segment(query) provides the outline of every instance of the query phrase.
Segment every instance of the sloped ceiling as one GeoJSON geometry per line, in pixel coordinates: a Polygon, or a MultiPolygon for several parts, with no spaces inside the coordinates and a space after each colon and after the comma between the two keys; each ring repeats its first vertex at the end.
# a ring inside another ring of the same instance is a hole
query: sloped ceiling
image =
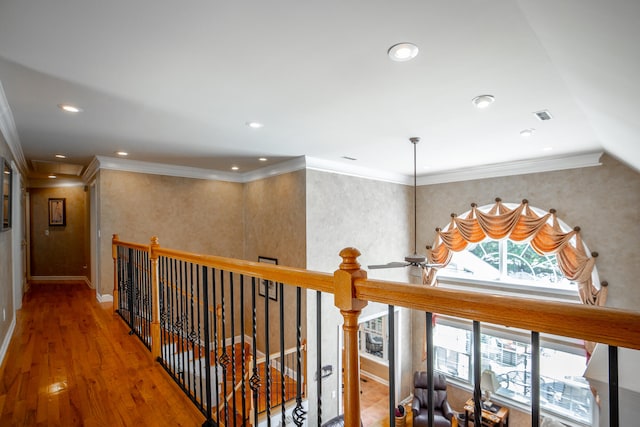
{"type": "Polygon", "coordinates": [[[63,0],[57,2],[6,0],[0,4],[0,78],[26,160],[53,161],[55,152],[68,155],[64,162],[86,167],[94,156],[113,156],[117,150],[128,151],[130,159],[227,171],[234,165],[246,172],[304,155],[339,164],[409,175],[413,174],[411,136],[423,137],[418,150],[418,175],[423,175],[533,159],[550,159],[604,150],[640,171],[640,124],[636,100],[639,93],[640,58],[638,53],[640,1],[472,1],[338,2],[239,2],[191,1],[181,3],[144,0],[134,2],[63,0]],[[417,59],[404,63],[391,62],[385,53],[392,44],[410,40],[421,48],[417,59]],[[497,101],[487,110],[475,110],[470,99],[481,94],[493,94],[497,101]],[[75,115],[64,114],[56,105],[69,102],[79,105],[85,111],[75,115]],[[547,108],[554,120],[540,123],[532,113],[547,108]],[[525,140],[518,133],[525,128],[536,128],[534,136],[525,140]],[[265,123],[260,130],[245,126],[250,120],[265,123]]]}

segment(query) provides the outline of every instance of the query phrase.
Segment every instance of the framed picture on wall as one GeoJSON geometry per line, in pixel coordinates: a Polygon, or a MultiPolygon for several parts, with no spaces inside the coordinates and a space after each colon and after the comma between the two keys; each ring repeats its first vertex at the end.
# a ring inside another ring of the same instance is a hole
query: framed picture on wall
{"type": "Polygon", "coordinates": [[[0,200],[2,200],[2,204],[0,207],[0,231],[6,230],[11,228],[11,224],[12,196],[11,192],[12,188],[12,170],[8,161],[0,156],[0,200]]]}
{"type": "MultiPolygon", "coordinates": [[[[277,301],[278,297],[278,287],[276,282],[271,281],[262,279],[259,284],[259,295],[264,296],[268,295],[271,300],[277,301]]],[[[269,263],[272,264],[277,265],[277,259],[267,257],[259,256],[259,262],[269,263]]]]}
{"type": "Polygon", "coordinates": [[[66,226],[66,198],[48,198],[48,210],[49,226],[66,226]]]}

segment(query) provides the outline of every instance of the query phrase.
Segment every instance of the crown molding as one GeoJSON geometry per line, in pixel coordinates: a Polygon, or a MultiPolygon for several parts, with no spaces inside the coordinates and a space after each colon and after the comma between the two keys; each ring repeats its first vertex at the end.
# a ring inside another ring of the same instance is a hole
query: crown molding
{"type": "Polygon", "coordinates": [[[83,177],[89,179],[100,169],[116,170],[123,171],[161,175],[200,179],[215,180],[233,182],[243,182],[241,174],[218,171],[198,168],[156,163],[125,159],[116,158],[101,156],[97,156],[87,168],[87,172],[83,177]]]}
{"type": "Polygon", "coordinates": [[[246,183],[275,176],[306,169],[306,161],[305,156],[300,156],[295,158],[272,165],[267,166],[253,171],[246,172],[241,174],[242,180],[241,182],[246,183]]]}
{"type": "Polygon", "coordinates": [[[93,180],[98,171],[100,167],[100,163],[98,159],[98,157],[94,157],[87,167],[86,167],[81,176],[82,180],[86,183],[88,183],[93,180]]]}
{"type": "Polygon", "coordinates": [[[601,165],[600,158],[604,152],[590,152],[585,153],[563,156],[541,158],[475,167],[446,172],[422,175],[417,178],[418,185],[428,185],[500,177],[528,174],[597,166],[601,165]]]}
{"type": "Polygon", "coordinates": [[[413,177],[402,174],[371,169],[323,159],[306,156],[306,165],[307,169],[339,174],[368,179],[393,183],[402,184],[413,184],[413,177]]]}
{"type": "Polygon", "coordinates": [[[1,81],[0,82],[0,132],[4,137],[14,158],[14,161],[18,167],[22,175],[26,176],[28,169],[27,163],[21,146],[12,112],[5,94],[1,81]]]}
{"type": "MultiPolygon", "coordinates": [[[[398,184],[413,185],[413,176],[370,169],[308,156],[302,156],[252,171],[241,173],[224,172],[213,170],[100,156],[96,156],[83,172],[82,179],[86,184],[93,179],[99,169],[105,169],[200,179],[245,183],[306,169],[398,184]]],[[[528,160],[482,166],[459,170],[418,176],[417,185],[427,185],[536,173],[596,166],[601,165],[600,160],[603,152],[591,152],[581,154],[528,160]]]]}

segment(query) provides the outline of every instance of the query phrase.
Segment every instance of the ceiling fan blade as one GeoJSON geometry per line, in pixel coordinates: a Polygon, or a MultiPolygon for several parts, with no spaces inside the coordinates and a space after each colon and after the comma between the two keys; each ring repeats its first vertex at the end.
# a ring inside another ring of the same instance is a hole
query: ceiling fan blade
{"type": "Polygon", "coordinates": [[[392,262],[382,265],[369,265],[368,268],[371,269],[375,269],[394,268],[399,268],[407,266],[411,264],[404,262],[392,262]]]}
{"type": "Polygon", "coordinates": [[[425,267],[430,268],[435,267],[442,267],[445,265],[443,264],[433,264],[429,263],[423,262],[418,264],[422,267],[425,267]]]}

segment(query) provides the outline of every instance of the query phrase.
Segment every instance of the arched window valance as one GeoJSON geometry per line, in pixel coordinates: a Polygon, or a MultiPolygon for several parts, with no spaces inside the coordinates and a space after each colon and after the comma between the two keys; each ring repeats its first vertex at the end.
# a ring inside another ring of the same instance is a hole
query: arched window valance
{"type": "MultiPolygon", "coordinates": [[[[495,240],[507,238],[519,242],[529,242],[532,248],[540,255],[555,254],[560,268],[565,276],[578,284],[579,296],[582,303],[592,305],[604,305],[606,301],[606,282],[599,288],[595,287],[592,278],[597,253],[588,254],[581,238],[579,226],[565,233],[561,228],[554,209],[539,217],[530,207],[526,199],[514,209],[510,209],[502,203],[501,199],[497,198],[495,203],[488,212],[481,212],[475,203],[471,204],[472,209],[463,219],[452,213],[450,223],[446,230],[436,229],[436,237],[433,247],[427,247],[427,256],[430,263],[447,265],[451,259],[452,252],[463,251],[469,243],[478,243],[488,237],[495,240]]],[[[436,268],[425,268],[423,272],[423,284],[436,285],[436,268]]]]}

